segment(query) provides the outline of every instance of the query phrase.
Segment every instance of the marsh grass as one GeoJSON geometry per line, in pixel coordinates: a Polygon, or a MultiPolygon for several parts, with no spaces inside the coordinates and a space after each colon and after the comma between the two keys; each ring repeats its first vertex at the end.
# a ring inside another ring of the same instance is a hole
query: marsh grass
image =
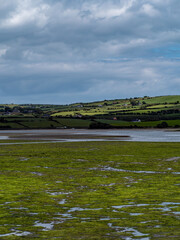
{"type": "Polygon", "coordinates": [[[143,240],[152,239],[179,239],[180,234],[179,227],[179,215],[180,211],[178,182],[179,174],[180,143],[149,143],[127,142],[77,142],[75,143],[43,143],[27,145],[11,145],[1,146],[0,153],[0,239],[100,239],[139,239],[143,240]]]}

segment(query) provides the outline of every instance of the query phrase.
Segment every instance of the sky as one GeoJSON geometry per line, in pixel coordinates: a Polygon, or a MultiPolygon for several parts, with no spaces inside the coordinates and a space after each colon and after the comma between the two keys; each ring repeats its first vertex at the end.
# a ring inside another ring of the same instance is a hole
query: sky
{"type": "Polygon", "coordinates": [[[180,0],[35,0],[0,0],[0,103],[37,103],[66,104],[76,102],[86,102],[99,100],[145,96],[180,95],[180,4],[180,0]]]}

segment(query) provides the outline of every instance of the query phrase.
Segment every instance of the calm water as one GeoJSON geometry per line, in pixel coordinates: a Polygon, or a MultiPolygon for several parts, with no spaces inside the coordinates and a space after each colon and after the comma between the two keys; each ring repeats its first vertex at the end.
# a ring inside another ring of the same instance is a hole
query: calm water
{"type": "Polygon", "coordinates": [[[128,135],[132,138],[125,140],[128,141],[141,141],[152,142],[150,141],[157,142],[180,142],[180,131],[173,131],[155,130],[118,130],[114,132],[114,130],[112,131],[108,131],[107,135],[108,134],[120,135],[120,134],[124,135],[128,135]]]}
{"type": "MultiPolygon", "coordinates": [[[[60,136],[61,135],[65,135],[69,136],[74,135],[82,135],[82,136],[87,134],[90,135],[95,135],[102,136],[102,139],[97,139],[95,140],[99,140],[104,141],[103,136],[118,136],[118,137],[126,135],[126,136],[130,136],[130,138],[124,138],[121,140],[126,141],[135,141],[156,142],[180,142],[180,131],[158,130],[152,129],[154,130],[136,130],[132,129],[128,130],[101,130],[71,129],[56,129],[52,130],[10,130],[0,131],[0,139],[4,140],[8,139],[8,135],[15,134],[13,135],[24,134],[24,136],[29,135],[33,136],[41,134],[42,136],[45,135],[50,135],[55,134],[55,140],[62,140],[60,136]]],[[[63,141],[88,141],[93,140],[95,139],[88,138],[84,137],[86,138],[80,139],[63,139],[63,141]]],[[[47,139],[48,141],[48,136],[47,139]]]]}

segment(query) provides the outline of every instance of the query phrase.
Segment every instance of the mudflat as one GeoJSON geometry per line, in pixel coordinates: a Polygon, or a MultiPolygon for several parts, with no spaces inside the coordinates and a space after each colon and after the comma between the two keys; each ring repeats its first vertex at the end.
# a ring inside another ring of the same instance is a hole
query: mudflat
{"type": "Polygon", "coordinates": [[[139,239],[143,240],[158,239],[179,239],[180,234],[179,225],[180,206],[179,197],[179,175],[180,143],[162,143],[115,141],[94,141],[90,142],[47,143],[16,145],[5,145],[0,147],[0,181],[1,185],[0,198],[0,239],[16,240],[25,239],[43,239],[99,239],[139,239]]]}
{"type": "Polygon", "coordinates": [[[63,141],[90,141],[95,140],[99,141],[114,140],[148,142],[180,142],[180,132],[166,129],[162,130],[156,129],[128,129],[124,130],[118,129],[103,129],[99,130],[77,129],[41,129],[34,130],[36,129],[30,130],[0,130],[0,139],[3,140],[7,139],[16,140],[36,140],[63,141]]]}
{"type": "Polygon", "coordinates": [[[91,139],[113,140],[122,140],[125,138],[129,138],[129,136],[127,135],[104,135],[101,133],[97,131],[98,132],[93,132],[85,130],[38,130],[23,130],[25,131],[19,130],[20,131],[16,130],[17,131],[5,131],[0,133],[0,136],[7,136],[7,138],[11,139],[36,140],[52,140],[75,139],[73,140],[77,139],[82,140],[82,139],[86,140],[91,139]]]}

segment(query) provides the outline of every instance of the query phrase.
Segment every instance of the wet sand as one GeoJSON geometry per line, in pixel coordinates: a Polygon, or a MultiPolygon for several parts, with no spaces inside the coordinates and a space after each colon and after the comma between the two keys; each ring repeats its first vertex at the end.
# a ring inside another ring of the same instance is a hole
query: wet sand
{"type": "Polygon", "coordinates": [[[0,136],[3,140],[5,136],[7,138],[5,139],[17,140],[21,139],[22,140],[69,140],[94,140],[98,139],[107,140],[121,140],[129,138],[129,136],[127,135],[104,135],[100,132],[83,131],[71,130],[42,130],[24,131],[18,130],[20,131],[8,131],[2,132],[1,131],[0,136]]]}
{"type": "Polygon", "coordinates": [[[118,141],[116,140],[123,141],[131,141],[152,142],[180,142],[180,131],[169,131],[166,129],[162,130],[150,129],[131,129],[127,130],[113,129],[96,130],[80,129],[39,129],[33,130],[0,130],[0,136],[1,142],[4,140],[24,140],[35,141],[65,141],[63,142],[70,141],[68,142],[75,141],[118,141]]]}

